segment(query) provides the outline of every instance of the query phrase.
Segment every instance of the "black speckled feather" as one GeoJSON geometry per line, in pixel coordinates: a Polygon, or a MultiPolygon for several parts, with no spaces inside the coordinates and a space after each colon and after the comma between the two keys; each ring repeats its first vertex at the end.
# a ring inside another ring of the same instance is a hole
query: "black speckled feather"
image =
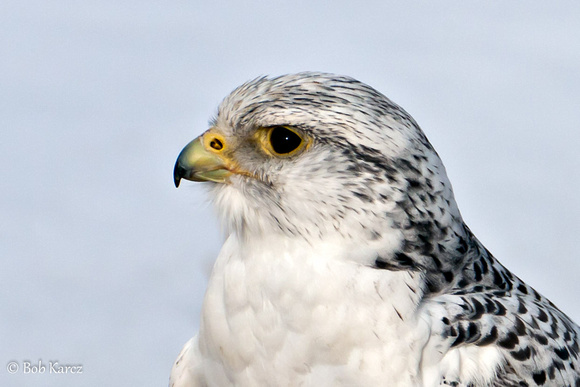
{"type": "MultiPolygon", "coordinates": [[[[219,135],[225,150],[212,150],[226,165],[233,165],[230,178],[213,186],[214,201],[231,238],[218,259],[206,298],[200,335],[186,346],[171,377],[176,386],[239,384],[322,385],[470,386],[580,386],[579,327],[558,308],[504,267],[477,239],[463,222],[442,162],[413,117],[376,90],[352,78],[320,73],[302,73],[273,78],[261,77],[238,87],[224,100],[206,136],[219,135]],[[275,127],[290,128],[308,144],[298,152],[280,156],[267,151],[260,133],[275,127]]],[[[189,165],[180,157],[176,166],[176,182],[187,176],[189,165]]]]}

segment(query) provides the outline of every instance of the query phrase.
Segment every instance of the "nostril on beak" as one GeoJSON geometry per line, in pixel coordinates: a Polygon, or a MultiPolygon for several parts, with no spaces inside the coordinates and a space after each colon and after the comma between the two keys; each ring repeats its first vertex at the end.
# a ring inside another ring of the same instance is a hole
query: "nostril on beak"
{"type": "Polygon", "coordinates": [[[214,137],[210,142],[209,144],[211,148],[215,149],[213,150],[221,151],[223,148],[223,142],[218,138],[214,137]]]}

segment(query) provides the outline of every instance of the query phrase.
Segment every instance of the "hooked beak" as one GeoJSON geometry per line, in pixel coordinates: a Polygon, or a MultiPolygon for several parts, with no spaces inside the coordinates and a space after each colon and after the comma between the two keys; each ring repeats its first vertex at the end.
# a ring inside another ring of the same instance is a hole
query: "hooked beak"
{"type": "Polygon", "coordinates": [[[209,131],[190,142],[180,153],[177,159],[174,169],[174,182],[176,187],[179,187],[181,179],[193,181],[208,181],[220,183],[225,183],[227,178],[232,174],[230,168],[231,162],[222,154],[225,146],[223,137],[209,131]]]}

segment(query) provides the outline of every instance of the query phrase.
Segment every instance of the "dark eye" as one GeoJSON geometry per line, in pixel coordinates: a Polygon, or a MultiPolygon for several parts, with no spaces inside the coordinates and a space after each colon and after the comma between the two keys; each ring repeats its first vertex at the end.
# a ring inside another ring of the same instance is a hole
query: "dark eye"
{"type": "Polygon", "coordinates": [[[271,129],[269,137],[270,144],[274,152],[278,154],[283,155],[288,154],[300,147],[303,141],[301,137],[295,132],[285,127],[281,126],[276,126],[271,129]]]}

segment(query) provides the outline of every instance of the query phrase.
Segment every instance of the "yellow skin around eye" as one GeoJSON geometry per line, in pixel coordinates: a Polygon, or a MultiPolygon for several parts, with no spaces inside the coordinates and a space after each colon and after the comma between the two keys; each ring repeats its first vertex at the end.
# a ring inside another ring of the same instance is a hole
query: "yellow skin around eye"
{"type": "Polygon", "coordinates": [[[283,126],[286,129],[294,133],[302,140],[299,146],[295,149],[290,152],[281,154],[276,152],[273,148],[271,144],[271,135],[274,129],[280,126],[275,126],[273,127],[269,127],[261,128],[257,130],[254,137],[259,142],[260,146],[267,154],[271,156],[280,157],[284,158],[293,156],[307,149],[311,142],[308,136],[301,132],[291,127],[283,126]]]}

